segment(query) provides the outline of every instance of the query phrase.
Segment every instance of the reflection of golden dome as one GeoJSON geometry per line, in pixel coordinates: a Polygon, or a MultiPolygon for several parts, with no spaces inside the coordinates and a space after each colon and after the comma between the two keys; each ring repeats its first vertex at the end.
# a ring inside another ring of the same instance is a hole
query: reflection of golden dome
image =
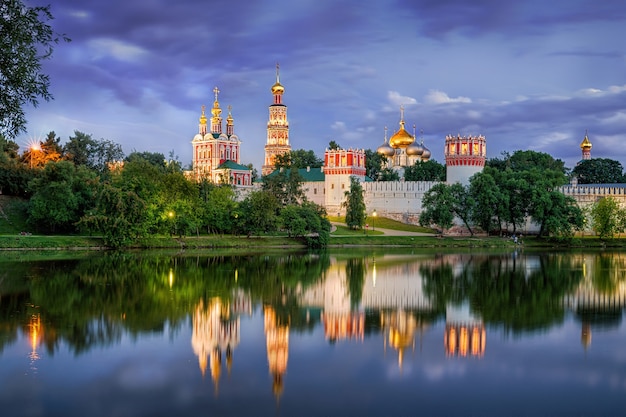
{"type": "Polygon", "coordinates": [[[404,120],[401,120],[400,125],[400,129],[390,138],[389,143],[391,147],[396,148],[405,148],[414,142],[414,137],[410,133],[406,131],[404,126],[405,124],[404,120]]]}

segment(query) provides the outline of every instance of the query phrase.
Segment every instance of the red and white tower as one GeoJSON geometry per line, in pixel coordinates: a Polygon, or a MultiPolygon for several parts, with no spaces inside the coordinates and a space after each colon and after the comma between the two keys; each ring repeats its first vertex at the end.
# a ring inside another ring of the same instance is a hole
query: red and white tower
{"type": "Polygon", "coordinates": [[[486,159],[486,140],[484,136],[454,136],[448,135],[445,139],[445,147],[444,151],[447,173],[446,183],[453,184],[457,182],[465,185],[469,185],[469,179],[475,174],[482,171],[484,167],[486,159]]]}
{"type": "Polygon", "coordinates": [[[284,87],[280,84],[279,75],[279,66],[277,63],[276,68],[276,83],[270,88],[273,95],[273,104],[269,106],[269,120],[267,126],[267,141],[265,147],[265,156],[264,163],[262,167],[262,175],[267,175],[275,170],[275,162],[276,156],[285,154],[291,151],[291,147],[289,143],[289,126],[287,118],[287,106],[283,104],[284,87]]]}
{"type": "Polygon", "coordinates": [[[325,206],[328,213],[341,213],[343,208],[342,205],[345,199],[345,192],[350,190],[351,181],[350,177],[356,177],[360,182],[364,182],[366,172],[365,163],[366,159],[364,150],[350,149],[346,150],[342,149],[338,149],[334,150],[326,149],[325,153],[323,170],[325,175],[325,206]]]}

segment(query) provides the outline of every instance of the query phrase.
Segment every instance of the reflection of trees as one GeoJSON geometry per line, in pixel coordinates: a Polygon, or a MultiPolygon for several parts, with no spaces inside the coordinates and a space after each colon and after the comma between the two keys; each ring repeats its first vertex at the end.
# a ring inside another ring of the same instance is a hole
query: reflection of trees
{"type": "Polygon", "coordinates": [[[357,308],[361,301],[363,291],[363,287],[365,279],[365,266],[363,258],[348,258],[346,265],[346,275],[350,299],[350,303],[351,309],[357,308]]]}
{"type": "Polygon", "coordinates": [[[626,258],[617,253],[601,253],[593,257],[594,261],[593,275],[592,276],[594,289],[600,293],[609,294],[614,293],[619,283],[625,280],[626,276],[626,258]]]}
{"type": "Polygon", "coordinates": [[[32,313],[26,306],[35,305],[46,330],[43,342],[51,354],[56,350],[59,340],[65,340],[74,352],[81,353],[95,347],[118,342],[125,331],[134,335],[149,332],[162,332],[166,326],[175,330],[182,326],[198,301],[219,297],[226,303],[238,287],[250,295],[251,300],[274,306],[281,320],[290,323],[292,331],[307,328],[312,329],[318,316],[309,317],[297,302],[298,290],[318,281],[329,264],[328,254],[291,253],[270,255],[245,255],[185,256],[178,254],[166,254],[120,252],[99,254],[91,258],[70,261],[32,262],[23,270],[13,275],[21,279],[0,282],[0,326],[3,330],[3,343],[15,340],[20,325],[15,325],[16,312],[21,318],[22,326],[26,326],[32,313]]]}
{"type": "Polygon", "coordinates": [[[423,267],[420,271],[425,280],[425,291],[434,299],[437,306],[441,306],[447,303],[456,303],[460,300],[468,299],[473,310],[486,322],[501,323],[515,331],[527,330],[545,327],[563,320],[564,314],[562,303],[563,296],[574,288],[581,278],[581,273],[573,267],[573,257],[561,254],[555,255],[538,255],[538,267],[529,268],[529,258],[516,259],[515,255],[489,256],[468,255],[459,259],[458,257],[443,258],[439,264],[423,267]]]}

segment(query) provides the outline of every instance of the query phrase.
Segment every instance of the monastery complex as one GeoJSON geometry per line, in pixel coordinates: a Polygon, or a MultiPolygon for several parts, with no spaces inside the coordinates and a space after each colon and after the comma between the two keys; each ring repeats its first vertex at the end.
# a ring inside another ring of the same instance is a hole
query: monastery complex
{"type": "MultiPolygon", "coordinates": [[[[350,177],[356,177],[362,184],[367,213],[371,213],[408,223],[417,224],[421,211],[423,195],[438,182],[414,181],[379,181],[366,177],[365,149],[325,149],[322,168],[308,168],[298,170],[304,180],[303,189],[307,199],[325,208],[329,215],[344,215],[345,192],[350,190],[350,177]]],[[[208,119],[203,105],[199,122],[199,129],[192,141],[193,153],[192,170],[186,173],[197,180],[206,179],[215,183],[226,183],[234,185],[240,197],[259,186],[253,182],[252,169],[248,166],[242,165],[240,159],[241,141],[234,131],[234,120],[229,105],[225,131],[223,131],[222,111],[218,98],[219,88],[213,90],[215,99],[208,119]]],[[[473,136],[447,135],[443,144],[446,169],[446,182],[451,184],[457,182],[467,185],[471,177],[483,169],[487,156],[487,143],[484,135],[473,136]]],[[[274,101],[270,106],[263,166],[260,173],[264,176],[271,174],[275,169],[276,158],[291,151],[287,107],[283,100],[285,89],[280,82],[278,64],[275,82],[270,89],[274,101]]],[[[417,160],[428,161],[432,153],[424,144],[423,139],[418,143],[414,125],[412,134],[405,129],[404,108],[400,108],[399,127],[388,140],[386,126],[384,143],[377,148],[376,152],[387,157],[386,167],[395,170],[402,179],[405,168],[414,165],[417,160]]],[[[611,195],[626,207],[626,184],[591,184],[579,185],[575,182],[562,188],[562,192],[575,198],[580,205],[593,204],[598,198],[611,195]]],[[[590,159],[592,145],[586,134],[580,146],[583,159],[590,159]]]]}

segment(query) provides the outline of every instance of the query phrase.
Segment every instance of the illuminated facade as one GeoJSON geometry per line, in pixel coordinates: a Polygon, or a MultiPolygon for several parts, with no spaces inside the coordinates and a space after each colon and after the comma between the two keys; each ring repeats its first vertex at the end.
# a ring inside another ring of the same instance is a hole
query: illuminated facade
{"type": "Polygon", "coordinates": [[[201,299],[195,309],[193,316],[191,344],[199,362],[199,368],[204,378],[208,365],[217,395],[222,368],[222,355],[226,355],[226,365],[229,372],[232,365],[233,350],[237,347],[240,341],[240,321],[239,316],[231,320],[230,313],[230,306],[222,302],[218,297],[209,300],[207,307],[201,299]]]}
{"type": "Polygon", "coordinates": [[[445,139],[445,144],[444,153],[447,173],[446,180],[448,184],[460,183],[464,185],[469,185],[469,179],[475,174],[482,171],[484,167],[486,159],[486,140],[484,136],[463,136],[459,135],[455,136],[448,135],[445,139]]]}
{"type": "Polygon", "coordinates": [[[273,386],[273,392],[276,397],[280,397],[284,388],[284,376],[287,370],[289,343],[289,326],[281,323],[274,309],[269,306],[264,306],[264,329],[266,337],[266,345],[269,371],[272,376],[273,386]]]}
{"type": "Polygon", "coordinates": [[[199,131],[192,140],[193,156],[191,176],[197,181],[204,179],[217,184],[231,184],[239,187],[252,186],[252,173],[250,169],[240,164],[240,151],[241,141],[234,131],[234,120],[229,105],[226,123],[226,132],[222,132],[223,122],[221,115],[222,111],[218,99],[219,90],[216,86],[213,91],[215,98],[211,111],[210,130],[207,124],[208,120],[203,105],[199,123],[199,131]]]}
{"type": "Polygon", "coordinates": [[[387,142],[387,129],[385,126],[385,139],[383,144],[377,148],[377,153],[387,157],[387,162],[385,168],[390,168],[399,171],[399,175],[402,176],[405,167],[414,165],[418,161],[428,161],[431,156],[430,150],[425,147],[422,139],[420,144],[416,143],[415,124],[413,128],[414,131],[412,135],[405,129],[404,108],[401,106],[400,128],[391,137],[387,142]]]}
{"type": "Polygon", "coordinates": [[[276,70],[276,83],[270,88],[273,95],[273,104],[269,106],[269,120],[267,124],[267,141],[265,147],[265,154],[264,163],[262,167],[262,175],[267,175],[274,171],[275,165],[276,157],[291,152],[291,147],[289,141],[289,124],[287,118],[287,107],[283,102],[283,95],[285,90],[279,79],[279,66],[277,63],[276,70]]]}

